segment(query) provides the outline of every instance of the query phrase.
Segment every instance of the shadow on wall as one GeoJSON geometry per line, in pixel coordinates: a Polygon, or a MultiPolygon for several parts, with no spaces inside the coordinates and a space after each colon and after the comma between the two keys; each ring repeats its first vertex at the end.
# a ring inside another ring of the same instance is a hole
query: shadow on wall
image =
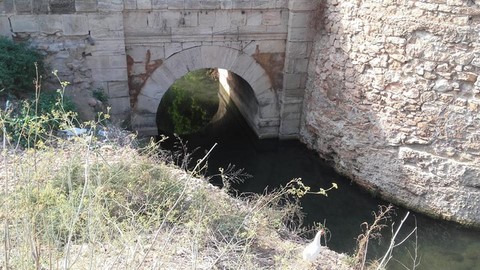
{"type": "Polygon", "coordinates": [[[333,161],[337,170],[353,179],[361,185],[385,198],[424,213],[473,225],[480,226],[480,97],[480,57],[474,53],[478,50],[473,20],[480,18],[475,12],[476,7],[465,1],[454,6],[429,2],[390,3],[386,4],[329,0],[323,12],[323,27],[318,29],[308,88],[305,98],[305,116],[302,126],[302,139],[324,157],[333,161]]]}

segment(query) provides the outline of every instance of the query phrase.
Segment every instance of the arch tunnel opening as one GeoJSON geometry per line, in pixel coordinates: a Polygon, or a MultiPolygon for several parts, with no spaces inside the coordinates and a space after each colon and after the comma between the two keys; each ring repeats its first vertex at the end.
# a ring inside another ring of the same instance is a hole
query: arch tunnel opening
{"type": "Polygon", "coordinates": [[[256,138],[251,122],[258,110],[258,104],[253,90],[249,83],[237,74],[224,69],[199,69],[188,73],[174,82],[164,94],[157,109],[156,122],[158,134],[170,136],[174,134],[190,140],[202,141],[206,144],[218,141],[235,133],[242,132],[256,138]]]}

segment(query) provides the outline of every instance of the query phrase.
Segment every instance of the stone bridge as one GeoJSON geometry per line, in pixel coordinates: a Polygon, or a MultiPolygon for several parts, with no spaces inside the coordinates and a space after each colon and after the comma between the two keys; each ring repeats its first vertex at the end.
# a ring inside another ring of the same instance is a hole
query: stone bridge
{"type": "Polygon", "coordinates": [[[296,137],[299,132],[309,55],[312,45],[312,36],[309,30],[315,1],[307,0],[207,0],[128,0],[122,1],[82,0],[38,0],[0,0],[0,34],[18,39],[27,39],[46,53],[49,67],[57,70],[72,83],[71,94],[79,102],[87,99],[92,89],[101,88],[108,92],[113,118],[130,121],[132,128],[145,135],[157,135],[156,113],[163,95],[173,82],[190,71],[205,68],[222,68],[230,71],[229,76],[239,76],[247,82],[254,91],[231,91],[230,96],[254,131],[261,137],[296,137]]]}

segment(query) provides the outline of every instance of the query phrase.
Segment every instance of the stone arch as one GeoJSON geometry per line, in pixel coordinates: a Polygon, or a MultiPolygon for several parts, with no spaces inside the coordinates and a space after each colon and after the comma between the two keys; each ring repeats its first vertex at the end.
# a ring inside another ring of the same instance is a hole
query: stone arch
{"type": "Polygon", "coordinates": [[[183,50],[166,58],[161,66],[157,68],[147,80],[140,93],[133,113],[132,124],[133,128],[142,134],[149,135],[157,135],[156,124],[155,118],[158,107],[164,94],[175,81],[191,71],[206,68],[220,68],[228,70],[236,74],[241,77],[250,84],[254,92],[255,104],[243,107],[255,108],[254,112],[242,112],[242,104],[236,104],[249,124],[259,137],[274,137],[278,135],[279,117],[280,113],[277,94],[273,89],[270,79],[264,69],[256,62],[254,58],[238,50],[232,48],[219,46],[199,46],[183,50]]]}

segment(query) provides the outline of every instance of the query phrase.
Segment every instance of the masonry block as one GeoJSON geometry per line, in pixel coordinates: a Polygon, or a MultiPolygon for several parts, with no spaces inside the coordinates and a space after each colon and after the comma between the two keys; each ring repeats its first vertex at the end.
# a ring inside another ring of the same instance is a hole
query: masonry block
{"type": "Polygon", "coordinates": [[[248,0],[234,0],[236,1],[231,1],[232,3],[232,8],[235,9],[251,9],[252,7],[252,2],[254,1],[248,0]]]}
{"type": "Polygon", "coordinates": [[[179,52],[182,51],[183,48],[181,43],[180,42],[176,42],[174,43],[169,43],[165,44],[165,58],[167,58],[174,54],[179,52]]]}
{"type": "Polygon", "coordinates": [[[64,27],[63,26],[62,15],[43,15],[45,16],[40,16],[39,15],[37,24],[38,22],[39,31],[49,34],[53,34],[57,32],[62,31],[64,27]]]}
{"type": "Polygon", "coordinates": [[[32,2],[29,0],[15,0],[15,9],[18,14],[28,14],[32,12],[32,2]]]}
{"type": "Polygon", "coordinates": [[[156,114],[158,107],[160,103],[161,99],[158,99],[146,96],[141,93],[141,94],[138,95],[137,103],[135,109],[135,110],[143,113],[147,113],[156,114]]]}
{"type": "Polygon", "coordinates": [[[188,54],[183,52],[174,55],[167,60],[163,65],[165,67],[172,72],[174,79],[176,80],[182,77],[190,71],[189,67],[193,67],[193,63],[192,59],[188,59],[188,54]]]}
{"type": "Polygon", "coordinates": [[[123,55],[98,55],[100,56],[92,57],[88,57],[87,60],[88,66],[92,68],[98,69],[119,68],[126,68],[127,66],[126,61],[126,57],[123,55]]]}
{"type": "Polygon", "coordinates": [[[64,35],[87,35],[88,33],[88,28],[89,30],[87,16],[85,15],[62,15],[63,27],[63,31],[64,35]]]}
{"type": "Polygon", "coordinates": [[[124,81],[113,81],[107,82],[107,86],[108,96],[111,98],[116,98],[129,97],[129,92],[128,81],[126,80],[124,81]]]}
{"type": "Polygon", "coordinates": [[[124,10],[133,10],[137,9],[137,0],[124,0],[124,10]]]}
{"type": "Polygon", "coordinates": [[[125,56],[125,47],[124,40],[122,39],[96,39],[95,42],[94,46],[88,46],[86,50],[86,54],[90,53],[94,57],[98,56],[115,55],[121,55],[125,56]]]}
{"type": "Polygon", "coordinates": [[[302,42],[288,42],[287,45],[287,51],[286,53],[288,58],[307,58],[308,56],[308,43],[302,42]]]}
{"type": "Polygon", "coordinates": [[[37,16],[27,15],[14,15],[10,17],[10,19],[11,23],[13,32],[35,32],[39,31],[39,27],[38,23],[37,16]]]}
{"type": "Polygon", "coordinates": [[[279,111],[277,107],[277,104],[275,103],[270,102],[269,104],[264,105],[260,107],[259,112],[259,117],[263,119],[275,119],[279,117],[279,111]]]}
{"type": "Polygon", "coordinates": [[[137,9],[144,9],[148,10],[152,9],[152,1],[150,0],[139,0],[135,1],[137,2],[137,9]]]}
{"type": "Polygon", "coordinates": [[[98,10],[101,11],[111,12],[112,11],[122,11],[123,9],[123,0],[98,0],[98,10]]]}
{"type": "Polygon", "coordinates": [[[50,12],[54,14],[64,14],[73,13],[76,11],[75,8],[75,0],[51,0],[50,3],[50,12]]]}
{"type": "Polygon", "coordinates": [[[110,114],[115,115],[126,115],[131,111],[130,102],[130,98],[128,97],[124,97],[114,98],[110,97],[108,101],[108,103],[111,109],[110,110],[110,114]]]}
{"type": "Polygon", "coordinates": [[[14,0],[4,0],[3,2],[3,6],[0,2],[0,14],[9,13],[13,13],[14,11],[14,0]]]}
{"type": "Polygon", "coordinates": [[[288,0],[288,8],[293,11],[311,11],[315,9],[318,4],[318,1],[310,0],[288,0]]]}
{"type": "Polygon", "coordinates": [[[248,82],[251,83],[259,79],[260,77],[265,76],[265,71],[259,64],[255,63],[254,63],[247,68],[243,75],[240,76],[248,82]]]}
{"type": "Polygon", "coordinates": [[[168,9],[183,9],[185,8],[185,4],[184,1],[174,0],[166,0],[168,4],[168,9]]]}
{"type": "Polygon", "coordinates": [[[75,3],[75,10],[78,12],[93,12],[97,11],[98,6],[97,4],[97,0],[76,0],[75,3]]]}
{"type": "Polygon", "coordinates": [[[289,33],[288,37],[289,41],[312,41],[313,37],[313,33],[310,33],[311,29],[306,27],[294,28],[293,27],[289,29],[289,33]]]}
{"type": "Polygon", "coordinates": [[[48,13],[49,5],[49,1],[47,0],[33,0],[32,3],[32,12],[35,14],[46,14],[48,13]]]}
{"type": "Polygon", "coordinates": [[[279,136],[283,138],[294,136],[292,137],[298,136],[300,129],[300,119],[291,119],[287,120],[283,119],[282,118],[279,132],[279,136]]]}
{"type": "Polygon", "coordinates": [[[305,86],[307,75],[306,73],[285,73],[284,76],[284,90],[293,89],[297,89],[305,86]]]}
{"type": "Polygon", "coordinates": [[[161,99],[162,96],[175,81],[181,77],[175,77],[174,72],[170,71],[166,66],[162,66],[156,70],[150,77],[142,90],[142,94],[159,99],[161,99]]]}
{"type": "Polygon", "coordinates": [[[120,13],[101,14],[97,13],[89,13],[91,14],[87,14],[88,26],[89,30],[93,32],[98,31],[101,29],[105,29],[111,31],[123,31],[123,26],[124,24],[123,19],[123,15],[120,13]]]}
{"type": "Polygon", "coordinates": [[[152,4],[152,8],[155,9],[167,9],[168,7],[168,1],[166,0],[151,0],[152,4]]]}
{"type": "Polygon", "coordinates": [[[282,18],[281,11],[267,11],[263,13],[263,17],[262,24],[265,25],[271,26],[280,25],[282,24],[282,18]]]}
{"type": "Polygon", "coordinates": [[[247,11],[246,25],[249,26],[258,26],[262,25],[264,14],[257,10],[250,10],[252,11],[247,11]]]}
{"type": "Polygon", "coordinates": [[[206,26],[213,27],[215,24],[215,12],[213,11],[207,10],[203,10],[198,13],[198,21],[200,26],[206,26]]]}
{"type": "Polygon", "coordinates": [[[276,1],[259,0],[255,0],[251,2],[253,3],[251,4],[253,9],[258,9],[263,8],[267,9],[272,8],[276,8],[276,1]]]}
{"type": "Polygon", "coordinates": [[[305,12],[290,12],[289,15],[289,27],[301,28],[302,27],[308,27],[309,25],[309,13],[305,12]]]}
{"type": "Polygon", "coordinates": [[[7,16],[4,16],[0,15],[0,36],[11,37],[10,26],[9,21],[7,16]]]}
{"type": "Polygon", "coordinates": [[[93,68],[91,69],[92,73],[93,80],[100,81],[125,81],[127,78],[127,69],[125,68],[113,68],[99,69],[93,68]]]}

